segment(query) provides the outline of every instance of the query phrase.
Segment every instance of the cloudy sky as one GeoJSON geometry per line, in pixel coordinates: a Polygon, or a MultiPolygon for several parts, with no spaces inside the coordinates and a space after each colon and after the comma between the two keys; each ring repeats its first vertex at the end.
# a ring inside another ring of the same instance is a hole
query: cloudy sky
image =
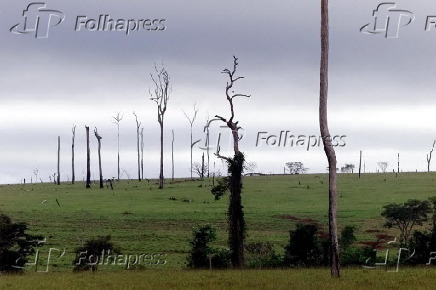
{"type": "MultiPolygon", "coordinates": [[[[302,161],[313,172],[325,172],[327,162],[322,147],[279,147],[256,142],[259,132],[266,136],[288,131],[293,135],[319,135],[318,115],[320,43],[319,39],[320,1],[256,1],[252,0],[222,1],[189,0],[139,1],[77,1],[71,2],[50,0],[38,13],[41,32],[50,10],[61,11],[64,19],[58,26],[57,12],[51,12],[47,38],[36,38],[33,30],[23,34],[11,33],[16,23],[23,32],[23,12],[31,2],[5,0],[0,15],[0,183],[13,183],[32,176],[34,169],[39,169],[39,177],[46,181],[56,170],[57,150],[57,136],[61,136],[61,173],[63,181],[71,177],[71,127],[77,124],[76,145],[76,176],[82,180],[86,166],[85,126],[97,127],[102,137],[103,168],[105,177],[116,176],[116,128],[111,118],[119,111],[125,116],[121,123],[121,166],[132,178],[136,175],[136,130],[133,110],[137,113],[145,131],[145,176],[153,178],[158,176],[159,135],[155,103],[149,99],[148,91],[152,84],[150,76],[155,64],[163,64],[170,74],[173,91],[170,97],[165,123],[165,177],[171,176],[171,130],[175,130],[175,150],[176,176],[189,176],[189,124],[182,111],[191,114],[194,102],[200,110],[194,126],[194,139],[204,139],[203,129],[207,116],[228,115],[228,106],[225,96],[226,76],[220,73],[224,68],[232,66],[232,55],[239,57],[238,75],[246,77],[236,85],[236,91],[251,95],[250,99],[239,99],[235,102],[236,116],[244,130],[241,145],[249,161],[256,162],[258,172],[282,172],[286,161],[302,161]],[[78,18],[86,20],[99,19],[101,14],[115,20],[162,19],[165,29],[156,31],[136,30],[126,35],[126,31],[92,31],[92,21],[76,30],[78,18]]],[[[436,15],[436,4],[432,1],[396,1],[396,9],[412,11],[415,20],[407,26],[408,16],[400,18],[399,38],[386,38],[384,34],[365,34],[360,32],[360,27],[373,22],[373,12],[382,1],[330,1],[331,20],[329,107],[329,122],[332,135],[345,135],[346,146],[337,148],[338,164],[358,163],[359,151],[363,150],[366,172],[375,172],[378,160],[389,162],[388,171],[395,167],[397,153],[401,153],[401,169],[405,171],[426,170],[426,156],[436,137],[436,85],[433,72],[436,67],[436,26],[426,27],[427,16],[436,15]]],[[[216,123],[210,128],[213,143],[221,132],[222,153],[231,154],[227,130],[216,123]]],[[[93,173],[97,176],[96,139],[91,135],[93,173]]],[[[203,151],[195,146],[194,161],[199,162],[203,151]]],[[[225,172],[220,161],[212,158],[220,172],[225,172]]]]}

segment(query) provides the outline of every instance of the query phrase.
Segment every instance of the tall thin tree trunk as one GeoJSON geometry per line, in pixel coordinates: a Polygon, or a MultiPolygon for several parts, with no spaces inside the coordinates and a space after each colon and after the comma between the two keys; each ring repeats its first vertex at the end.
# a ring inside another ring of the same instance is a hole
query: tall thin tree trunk
{"type": "Polygon", "coordinates": [[[117,177],[118,183],[120,180],[120,140],[119,125],[119,121],[117,124],[117,177]]]}
{"type": "Polygon", "coordinates": [[[91,177],[90,160],[90,144],[89,131],[89,127],[87,126],[85,126],[86,130],[87,154],[87,167],[86,184],[86,188],[91,188],[91,177]]]}
{"type": "Polygon", "coordinates": [[[58,136],[58,150],[57,167],[57,184],[60,185],[60,136],[58,136]]]}
{"type": "Polygon", "coordinates": [[[321,52],[320,75],[320,104],[319,108],[320,130],[323,139],[324,149],[329,165],[329,230],[331,275],[336,278],[340,277],[339,254],[339,250],[337,232],[337,224],[336,220],[337,210],[336,199],[337,199],[336,176],[336,168],[337,164],[335,152],[332,144],[328,126],[327,113],[328,81],[328,67],[329,45],[329,17],[328,0],[321,0],[321,52]]]}
{"type": "Polygon", "coordinates": [[[143,135],[144,128],[141,128],[141,134],[140,132],[141,138],[141,179],[144,179],[144,133],[143,135]]]}
{"type": "Polygon", "coordinates": [[[203,181],[204,177],[205,170],[204,161],[204,152],[202,155],[201,171],[201,178],[203,181]]]}
{"type": "Polygon", "coordinates": [[[191,122],[190,135],[190,148],[191,146],[190,153],[190,175],[192,181],[193,179],[193,145],[192,147],[193,141],[192,124],[191,122]]]}
{"type": "Polygon", "coordinates": [[[76,126],[73,126],[72,133],[73,134],[72,137],[72,184],[76,183],[75,182],[75,134],[76,126]]]}
{"type": "Polygon", "coordinates": [[[400,155],[398,152],[398,159],[397,170],[397,174],[399,174],[400,170],[400,155]]]}
{"type": "Polygon", "coordinates": [[[172,130],[172,182],[174,182],[174,130],[172,130]]]}
{"type": "Polygon", "coordinates": [[[160,125],[160,165],[159,182],[159,189],[163,189],[164,183],[163,166],[163,119],[162,122],[160,125]]]}
{"type": "Polygon", "coordinates": [[[138,181],[141,181],[141,177],[140,164],[140,138],[139,127],[137,127],[137,158],[138,174],[138,181]]]}
{"type": "Polygon", "coordinates": [[[98,151],[99,169],[99,186],[100,188],[104,188],[103,181],[102,167],[101,160],[101,141],[102,137],[98,134],[97,128],[96,127],[94,132],[96,137],[96,138],[98,142],[98,151]]]}
{"type": "Polygon", "coordinates": [[[361,172],[362,158],[362,151],[360,151],[359,167],[359,178],[361,178],[361,172]]]}

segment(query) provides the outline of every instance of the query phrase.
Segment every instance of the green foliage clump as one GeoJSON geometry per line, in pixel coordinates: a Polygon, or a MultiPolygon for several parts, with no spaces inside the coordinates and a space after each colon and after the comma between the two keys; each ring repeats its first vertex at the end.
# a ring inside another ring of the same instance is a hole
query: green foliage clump
{"type": "Polygon", "coordinates": [[[257,268],[274,268],[283,266],[283,257],[275,253],[273,249],[273,245],[268,242],[256,242],[252,243],[248,243],[245,247],[246,251],[248,255],[248,267],[257,268]]]}
{"type": "Polygon", "coordinates": [[[25,265],[28,261],[28,256],[36,252],[34,248],[43,245],[41,244],[43,237],[41,236],[37,236],[26,233],[27,229],[27,225],[24,223],[14,223],[9,216],[8,216],[0,212],[0,272],[16,273],[23,272],[25,265]]]}
{"type": "Polygon", "coordinates": [[[188,257],[188,267],[193,268],[209,268],[210,265],[214,268],[225,268],[229,266],[229,251],[222,249],[214,249],[209,246],[210,243],[216,240],[216,230],[213,226],[209,225],[198,227],[194,227],[192,234],[193,234],[192,239],[189,243],[191,247],[191,251],[188,257]]]}
{"type": "Polygon", "coordinates": [[[74,268],[74,272],[83,271],[97,271],[98,265],[106,262],[101,260],[102,256],[107,258],[110,254],[115,259],[116,255],[122,254],[121,252],[111,241],[111,236],[109,235],[107,236],[103,236],[91,239],[85,242],[85,245],[84,245],[75,249],[76,256],[73,262],[74,268]]]}
{"type": "Polygon", "coordinates": [[[304,224],[298,223],[295,229],[290,231],[290,239],[289,243],[285,248],[284,264],[288,266],[315,266],[320,264],[322,256],[321,245],[320,241],[318,237],[318,226],[311,224],[304,224]]]}
{"type": "Polygon", "coordinates": [[[217,200],[221,200],[219,199],[226,193],[229,188],[229,181],[228,177],[224,177],[217,180],[217,185],[213,186],[211,190],[211,192],[214,196],[216,201],[217,200]]]}
{"type": "Polygon", "coordinates": [[[407,246],[414,226],[422,225],[422,223],[428,219],[427,215],[431,212],[431,203],[427,200],[422,201],[414,199],[411,199],[402,204],[393,203],[383,206],[384,209],[381,214],[386,219],[385,226],[388,228],[397,228],[400,232],[400,242],[402,246],[407,246]]]}

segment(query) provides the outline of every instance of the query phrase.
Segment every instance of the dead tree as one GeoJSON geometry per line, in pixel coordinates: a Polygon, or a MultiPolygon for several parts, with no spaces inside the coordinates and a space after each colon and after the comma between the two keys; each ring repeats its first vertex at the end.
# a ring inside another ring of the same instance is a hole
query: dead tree
{"type": "Polygon", "coordinates": [[[35,175],[35,183],[37,183],[38,176],[39,170],[40,169],[36,168],[33,170],[33,174],[35,175]]]}
{"type": "Polygon", "coordinates": [[[227,75],[229,79],[226,86],[226,97],[230,107],[230,118],[227,119],[217,115],[215,117],[225,123],[232,133],[234,156],[233,158],[227,157],[220,155],[220,147],[217,148],[216,156],[221,159],[227,161],[228,165],[230,200],[228,212],[228,228],[229,236],[228,243],[230,251],[232,265],[236,268],[240,268],[244,267],[244,251],[245,229],[245,222],[241,198],[242,188],[242,174],[244,166],[245,158],[243,153],[239,151],[239,138],[238,131],[241,127],[238,126],[238,121],[234,121],[234,99],[238,97],[249,97],[251,96],[234,92],[234,88],[233,87],[236,81],[245,78],[241,76],[237,78],[235,75],[238,63],[237,59],[234,55],[233,70],[225,69],[221,72],[227,75]]]}
{"type": "Polygon", "coordinates": [[[397,172],[396,176],[397,178],[400,171],[400,153],[398,153],[398,159],[397,168],[397,172]]]}
{"type": "Polygon", "coordinates": [[[116,116],[113,116],[113,120],[114,119],[113,123],[117,125],[117,149],[118,153],[117,158],[117,177],[118,183],[120,180],[120,123],[123,118],[119,111],[116,116]]]}
{"type": "Polygon", "coordinates": [[[171,152],[172,156],[171,154],[172,158],[172,182],[174,182],[174,130],[172,130],[172,152],[171,150],[172,154],[171,152]]]}
{"type": "Polygon", "coordinates": [[[191,181],[193,178],[193,146],[201,140],[197,140],[196,142],[193,142],[193,123],[194,123],[197,116],[198,110],[196,107],[196,104],[194,104],[194,112],[192,118],[188,117],[188,115],[183,111],[182,111],[190,124],[190,173],[191,181]]]}
{"type": "Polygon", "coordinates": [[[144,129],[142,126],[140,134],[141,140],[141,163],[140,161],[141,167],[141,179],[144,179],[144,129]]]}
{"type": "Polygon", "coordinates": [[[58,136],[58,150],[57,167],[57,185],[60,185],[60,136],[58,136]]]}
{"type": "Polygon", "coordinates": [[[170,78],[168,73],[164,67],[159,70],[155,64],[155,70],[156,74],[151,73],[151,78],[154,84],[153,94],[149,89],[150,99],[156,102],[157,106],[158,121],[160,128],[160,160],[159,183],[159,189],[163,189],[164,184],[163,165],[163,158],[164,124],[164,118],[170,94],[172,90],[170,86],[170,78]]]}
{"type": "Polygon", "coordinates": [[[72,184],[76,183],[75,182],[75,139],[76,125],[73,125],[72,130],[72,184]]]}
{"type": "Polygon", "coordinates": [[[136,125],[137,144],[137,165],[138,181],[141,181],[141,167],[140,143],[140,131],[141,125],[142,123],[138,121],[137,113],[133,112],[134,117],[135,115],[136,125]]]}
{"type": "Polygon", "coordinates": [[[210,143],[210,137],[209,124],[210,122],[209,117],[208,115],[206,122],[207,126],[205,126],[204,130],[206,133],[206,143],[207,161],[207,178],[211,177],[210,176],[210,153],[209,155],[210,149],[209,145],[210,143]]]}
{"type": "Polygon", "coordinates": [[[91,188],[91,177],[90,160],[90,142],[89,131],[89,127],[87,126],[85,126],[86,132],[87,151],[87,166],[86,183],[86,188],[91,188]]]}
{"type": "Polygon", "coordinates": [[[101,160],[101,141],[102,137],[98,134],[97,128],[95,126],[94,133],[96,138],[98,142],[98,151],[99,169],[99,182],[100,188],[104,188],[103,181],[102,167],[101,160]]]}
{"type": "Polygon", "coordinates": [[[432,153],[436,144],[436,140],[435,140],[432,147],[431,151],[430,151],[428,155],[427,153],[427,164],[428,172],[430,172],[430,166],[432,155],[432,153]]]}
{"type": "Polygon", "coordinates": [[[329,46],[329,15],[328,0],[321,0],[321,51],[320,74],[320,101],[319,110],[320,132],[322,137],[325,153],[328,160],[329,168],[329,245],[330,255],[331,275],[336,278],[340,277],[339,253],[339,249],[337,233],[337,224],[336,220],[337,212],[337,202],[336,169],[337,163],[335,151],[332,145],[332,140],[329,132],[327,116],[328,81],[328,68],[329,46]]]}

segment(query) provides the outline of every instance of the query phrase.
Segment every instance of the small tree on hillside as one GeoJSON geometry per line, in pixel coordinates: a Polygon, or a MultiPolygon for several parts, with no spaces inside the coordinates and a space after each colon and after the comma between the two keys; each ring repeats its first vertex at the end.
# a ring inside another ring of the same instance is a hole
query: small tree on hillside
{"type": "Polygon", "coordinates": [[[343,167],[341,167],[341,172],[344,173],[353,173],[354,171],[355,165],[353,164],[345,164],[345,166],[343,167]]]}
{"type": "Polygon", "coordinates": [[[286,166],[290,174],[302,174],[306,172],[307,172],[308,168],[304,167],[304,164],[301,162],[288,162],[287,161],[286,166]]]}
{"type": "Polygon", "coordinates": [[[377,164],[380,169],[383,173],[385,173],[388,166],[388,162],[378,162],[377,164]]]}
{"type": "Polygon", "coordinates": [[[392,203],[384,206],[381,215],[386,218],[385,227],[390,228],[397,228],[400,232],[400,242],[402,246],[408,246],[412,230],[415,226],[423,225],[421,224],[427,220],[427,216],[431,211],[431,206],[429,200],[420,201],[415,199],[411,199],[406,202],[402,204],[392,203]]]}

